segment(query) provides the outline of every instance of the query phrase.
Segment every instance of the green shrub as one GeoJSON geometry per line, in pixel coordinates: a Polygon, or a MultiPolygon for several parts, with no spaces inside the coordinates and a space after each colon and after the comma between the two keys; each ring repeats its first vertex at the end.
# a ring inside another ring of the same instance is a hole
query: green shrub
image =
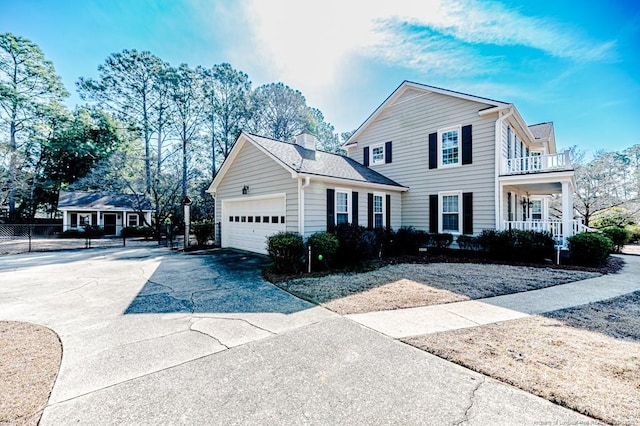
{"type": "Polygon", "coordinates": [[[205,246],[208,241],[214,239],[215,229],[215,224],[211,221],[200,221],[196,222],[193,222],[191,226],[192,231],[196,238],[198,246],[205,246]]]}
{"type": "Polygon", "coordinates": [[[453,235],[450,233],[433,233],[429,234],[428,245],[429,247],[433,247],[440,250],[448,248],[453,242],[453,235]]]}
{"type": "Polygon", "coordinates": [[[141,237],[145,237],[143,238],[149,239],[153,237],[155,231],[152,227],[144,226],[135,226],[133,227],[126,227],[122,229],[120,236],[124,238],[141,237]]]}
{"type": "Polygon", "coordinates": [[[333,265],[333,261],[339,246],[339,242],[336,236],[327,232],[317,232],[310,236],[307,241],[307,246],[311,247],[312,270],[327,269],[333,265]],[[321,254],[322,259],[319,258],[321,254]]]}
{"type": "Polygon", "coordinates": [[[630,233],[630,238],[629,242],[635,244],[640,243],[640,225],[636,224],[630,224],[632,225],[628,225],[624,228],[630,233]]]}
{"type": "Polygon", "coordinates": [[[619,227],[613,226],[615,227],[609,227],[602,230],[605,235],[611,239],[612,243],[612,250],[616,253],[620,253],[624,245],[630,241],[631,237],[631,233],[627,229],[619,227]]]}
{"type": "Polygon", "coordinates": [[[469,235],[462,234],[457,237],[456,241],[460,249],[465,250],[470,250],[474,251],[479,250],[480,246],[478,237],[476,237],[469,235]]]}
{"type": "Polygon", "coordinates": [[[347,223],[335,225],[332,233],[337,237],[339,244],[335,259],[336,266],[356,266],[377,255],[378,251],[378,245],[375,233],[361,226],[347,223]]]}
{"type": "Polygon", "coordinates": [[[280,232],[267,238],[267,251],[273,262],[273,267],[276,272],[281,273],[299,273],[302,269],[305,249],[302,236],[296,233],[284,232],[280,232]]]}
{"type": "Polygon", "coordinates": [[[554,250],[554,241],[552,235],[547,232],[525,231],[514,229],[501,231],[491,230],[483,230],[481,234],[476,238],[476,243],[479,249],[485,252],[491,257],[498,260],[513,261],[511,260],[540,262],[548,258],[553,258],[554,250]]]}
{"type": "Polygon", "coordinates": [[[611,239],[603,234],[592,232],[594,233],[580,233],[568,238],[570,258],[572,263],[590,266],[596,266],[604,263],[608,257],[613,245],[611,239]]]}
{"type": "Polygon", "coordinates": [[[77,229],[69,229],[64,231],[57,236],[60,238],[86,238],[84,231],[81,231],[77,229]]]}
{"type": "Polygon", "coordinates": [[[394,255],[408,255],[415,256],[419,254],[419,248],[427,246],[429,242],[429,234],[426,232],[421,230],[417,230],[412,227],[403,227],[396,231],[394,237],[392,245],[392,251],[394,255]]]}

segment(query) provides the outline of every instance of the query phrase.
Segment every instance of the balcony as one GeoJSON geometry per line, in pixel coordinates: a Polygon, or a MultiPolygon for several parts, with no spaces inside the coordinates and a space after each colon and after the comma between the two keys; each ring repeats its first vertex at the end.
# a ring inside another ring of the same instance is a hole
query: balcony
{"type": "Polygon", "coordinates": [[[507,159],[504,164],[503,175],[514,175],[535,173],[574,170],[570,159],[569,150],[561,153],[542,155],[533,155],[531,156],[507,159]]]}

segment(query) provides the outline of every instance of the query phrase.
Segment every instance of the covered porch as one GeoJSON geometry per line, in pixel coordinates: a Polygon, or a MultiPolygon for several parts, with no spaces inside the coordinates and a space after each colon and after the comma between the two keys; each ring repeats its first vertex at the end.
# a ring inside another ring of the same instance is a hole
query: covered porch
{"type": "Polygon", "coordinates": [[[568,238],[587,229],[580,220],[574,219],[573,196],[575,189],[573,170],[542,173],[511,174],[500,176],[499,181],[499,197],[500,201],[498,227],[502,230],[515,229],[548,232],[552,235],[558,247],[566,247],[568,238]]]}

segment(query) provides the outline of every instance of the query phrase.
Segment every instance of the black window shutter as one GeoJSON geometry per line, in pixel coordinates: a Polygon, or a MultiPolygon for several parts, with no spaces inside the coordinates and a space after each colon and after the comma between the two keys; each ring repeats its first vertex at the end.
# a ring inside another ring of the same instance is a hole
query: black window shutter
{"type": "Polygon", "coordinates": [[[332,231],[335,226],[335,189],[326,189],[327,195],[327,231],[332,231]]]}
{"type": "Polygon", "coordinates": [[[433,169],[437,168],[437,133],[433,133],[429,134],[429,169],[433,169]]]}
{"type": "Polygon", "coordinates": [[[462,165],[468,164],[472,164],[472,125],[462,126],[462,165]]]}
{"type": "Polygon", "coordinates": [[[364,147],[363,150],[363,165],[368,167],[369,165],[369,147],[364,147]]]}
{"type": "Polygon", "coordinates": [[[429,195],[429,213],[430,233],[438,233],[438,195],[429,195]]]}
{"type": "Polygon", "coordinates": [[[368,229],[373,229],[374,222],[373,207],[373,193],[368,193],[368,205],[367,203],[368,211],[368,223],[367,225],[368,229]]]}
{"type": "Polygon", "coordinates": [[[392,161],[392,142],[390,141],[385,143],[385,163],[391,163],[392,161]]]}
{"type": "Polygon", "coordinates": [[[358,211],[358,192],[356,191],[352,191],[352,224],[354,225],[358,225],[358,216],[359,212],[358,211]]]}
{"type": "Polygon", "coordinates": [[[468,193],[463,193],[462,199],[463,221],[463,234],[473,234],[473,196],[471,192],[466,192],[468,193]]]}
{"type": "Polygon", "coordinates": [[[388,230],[391,230],[391,197],[388,193],[386,196],[386,223],[385,225],[388,230]]]}

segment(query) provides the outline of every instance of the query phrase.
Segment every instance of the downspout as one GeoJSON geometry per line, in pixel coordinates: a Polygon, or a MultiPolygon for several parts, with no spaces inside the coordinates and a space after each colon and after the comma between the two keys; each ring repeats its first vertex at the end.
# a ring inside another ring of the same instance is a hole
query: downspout
{"type": "Polygon", "coordinates": [[[495,204],[495,218],[496,230],[502,229],[501,222],[501,218],[503,198],[503,191],[499,181],[501,163],[502,157],[501,158],[502,140],[502,125],[505,119],[511,116],[514,112],[513,105],[509,105],[509,112],[497,118],[495,125],[496,144],[495,149],[495,197],[496,195],[495,204]]]}
{"type": "Polygon", "coordinates": [[[309,186],[310,182],[310,177],[305,175],[304,179],[304,183],[302,185],[302,178],[299,179],[298,198],[298,226],[299,234],[304,237],[305,228],[304,224],[305,212],[305,200],[304,193],[305,188],[309,186]]]}

